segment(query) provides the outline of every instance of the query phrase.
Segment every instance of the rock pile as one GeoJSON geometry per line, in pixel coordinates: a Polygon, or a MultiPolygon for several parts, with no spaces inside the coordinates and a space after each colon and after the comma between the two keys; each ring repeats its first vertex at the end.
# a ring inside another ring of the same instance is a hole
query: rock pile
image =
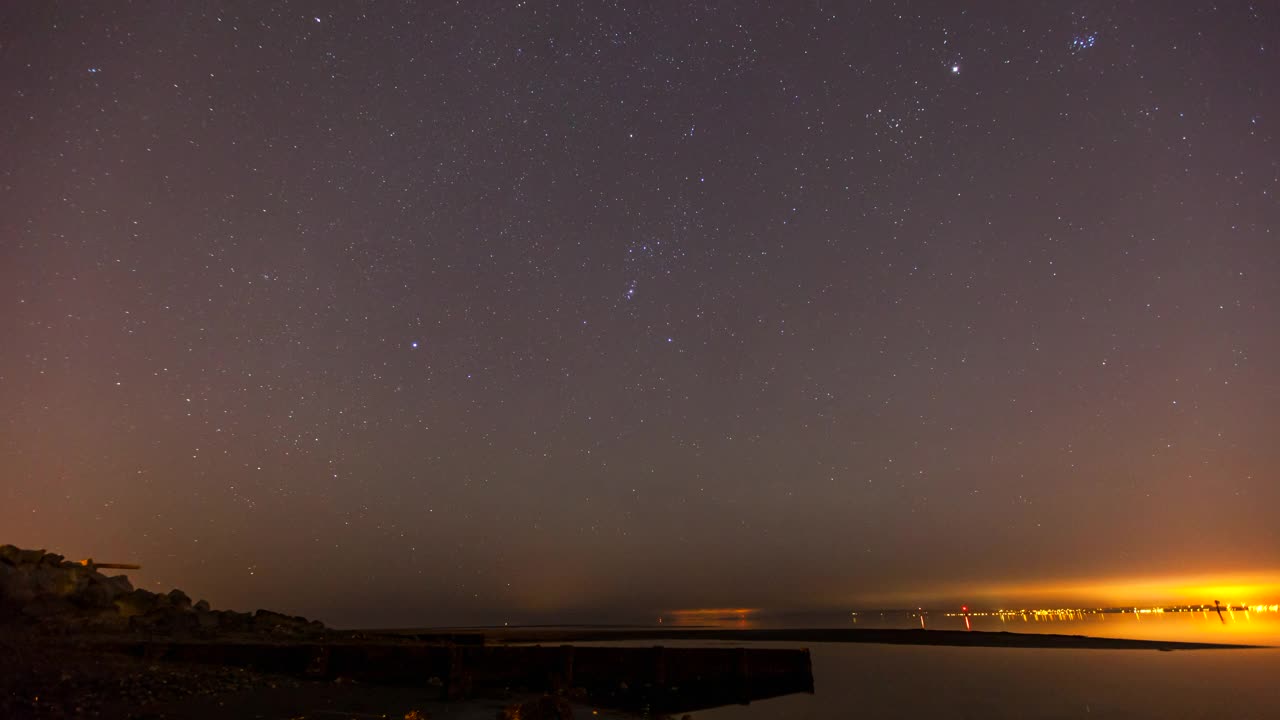
{"type": "Polygon", "coordinates": [[[326,631],[323,623],[260,609],[253,614],[214,610],[203,600],[194,603],[180,589],[164,594],[134,588],[126,576],[105,576],[92,564],[67,561],[63,556],[41,550],[27,550],[0,544],[0,622],[16,622],[64,630],[111,630],[186,635],[266,634],[296,637],[321,635],[326,631]]]}
{"type": "Polygon", "coordinates": [[[542,696],[542,697],[509,705],[500,710],[497,716],[497,720],[572,720],[574,716],[572,705],[564,698],[553,696],[542,696]]]}

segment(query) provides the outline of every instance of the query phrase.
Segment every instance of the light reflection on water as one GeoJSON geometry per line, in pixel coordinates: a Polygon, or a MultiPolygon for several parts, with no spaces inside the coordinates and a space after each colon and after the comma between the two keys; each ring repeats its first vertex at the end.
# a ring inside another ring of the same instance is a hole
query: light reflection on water
{"type": "Polygon", "coordinates": [[[1221,606],[1221,615],[1211,606],[1191,610],[1168,608],[1138,608],[1119,612],[1084,609],[1009,611],[911,610],[861,611],[854,613],[789,613],[748,609],[679,611],[666,616],[665,627],[708,627],[732,629],[779,628],[841,628],[954,630],[1075,635],[1152,640],[1280,646],[1280,614],[1278,606],[1245,606],[1234,604],[1221,606]]]}
{"type": "Polygon", "coordinates": [[[844,619],[844,627],[873,628],[907,628],[923,626],[930,629],[1080,635],[1134,639],[1267,645],[1280,646],[1280,613],[1224,609],[1221,618],[1211,609],[1186,612],[1093,612],[1071,611],[1044,614],[1024,613],[1015,614],[949,613],[938,611],[900,611],[860,613],[844,619]]]}

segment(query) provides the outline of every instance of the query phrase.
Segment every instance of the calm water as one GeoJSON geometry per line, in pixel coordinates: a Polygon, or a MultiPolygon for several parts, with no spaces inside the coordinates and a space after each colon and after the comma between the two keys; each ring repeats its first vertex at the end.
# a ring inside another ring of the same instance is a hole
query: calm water
{"type": "MultiPolygon", "coordinates": [[[[1280,648],[1188,651],[1017,649],[810,643],[816,692],[692,713],[697,720],[762,720],[769,718],[828,720],[852,718],[1173,718],[1280,718],[1280,648]]],[[[1280,614],[1236,612],[1221,622],[1214,613],[1190,613],[1085,615],[1074,619],[970,617],[972,630],[1070,634],[1151,639],[1280,645],[1280,614]]],[[[813,618],[805,625],[827,627],[919,627],[919,613],[862,614],[857,621],[813,618]]],[[[925,617],[926,628],[965,630],[964,618],[929,612],[925,617]]],[[[740,643],[701,643],[663,640],[666,646],[744,645],[740,643]]],[[[744,643],[755,647],[796,647],[797,643],[744,643]]],[[[742,624],[773,625],[777,622],[754,622],[742,624]]]]}
{"type": "Polygon", "coordinates": [[[696,720],[762,720],[766,718],[790,718],[796,720],[828,720],[852,718],[1197,718],[1280,718],[1280,649],[1165,652],[934,647],[822,643],[810,646],[815,684],[814,695],[795,695],[694,713],[696,720]]]}

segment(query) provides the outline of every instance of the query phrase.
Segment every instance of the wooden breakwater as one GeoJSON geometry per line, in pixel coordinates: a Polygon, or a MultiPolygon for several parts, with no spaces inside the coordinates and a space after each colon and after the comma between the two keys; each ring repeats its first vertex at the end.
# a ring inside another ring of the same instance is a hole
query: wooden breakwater
{"type": "Polygon", "coordinates": [[[402,643],[306,643],[151,641],[115,644],[111,649],[148,659],[221,665],[328,680],[346,678],[364,683],[439,688],[441,699],[454,700],[489,691],[513,690],[543,692],[579,690],[601,705],[620,707],[648,707],[654,711],[673,712],[740,703],[799,692],[813,692],[811,661],[808,649],[698,648],[589,646],[502,646],[402,643]]]}

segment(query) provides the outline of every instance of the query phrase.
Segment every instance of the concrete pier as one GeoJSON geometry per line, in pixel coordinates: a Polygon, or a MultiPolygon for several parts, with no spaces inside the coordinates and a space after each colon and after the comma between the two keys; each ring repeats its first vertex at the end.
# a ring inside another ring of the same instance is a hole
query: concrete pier
{"type": "Polygon", "coordinates": [[[502,646],[402,643],[312,643],[141,641],[112,644],[109,649],[155,660],[215,664],[324,680],[344,678],[372,684],[439,687],[442,699],[455,700],[490,691],[514,690],[539,692],[584,691],[593,702],[614,707],[647,707],[655,711],[676,712],[751,701],[784,694],[813,691],[811,663],[808,649],[702,648],[575,646],[502,646]]]}

